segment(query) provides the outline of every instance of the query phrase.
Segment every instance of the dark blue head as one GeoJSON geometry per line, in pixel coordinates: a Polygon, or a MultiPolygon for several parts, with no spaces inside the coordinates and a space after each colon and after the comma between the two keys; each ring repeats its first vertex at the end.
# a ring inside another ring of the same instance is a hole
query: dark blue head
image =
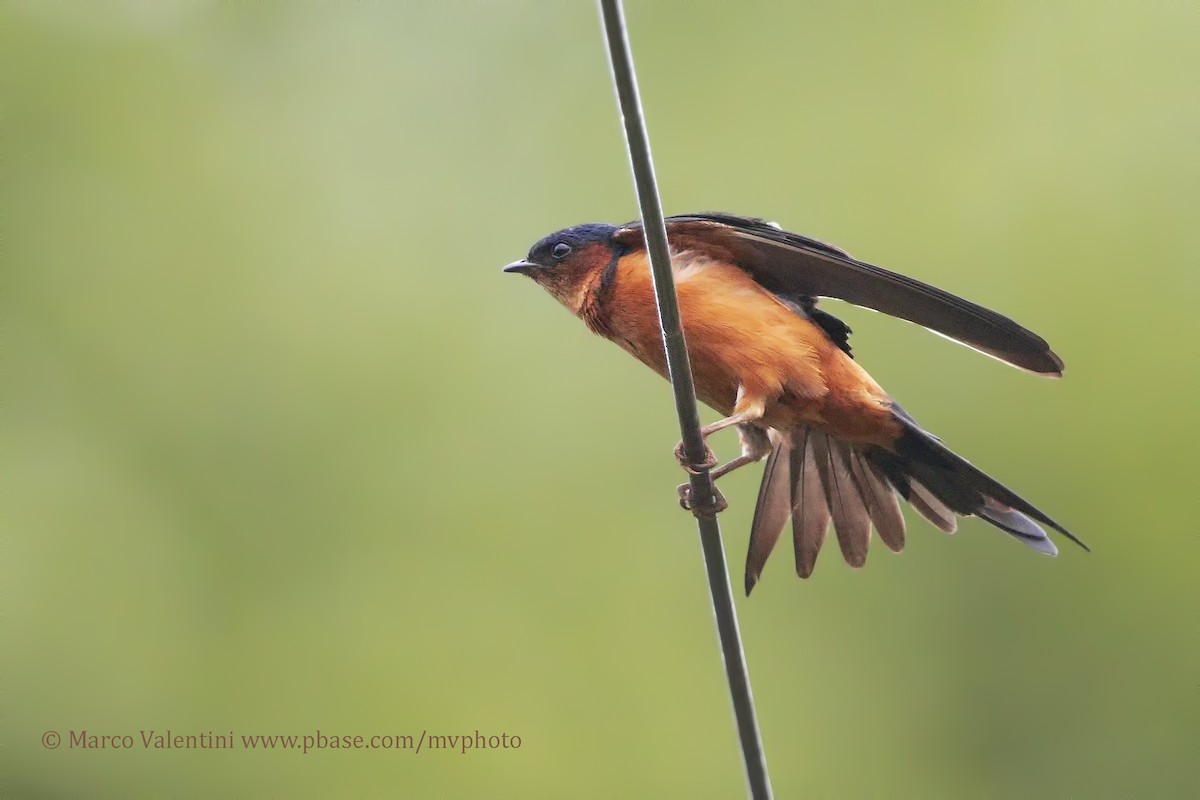
{"type": "Polygon", "coordinates": [[[577,252],[596,244],[608,245],[617,226],[601,223],[588,223],[561,230],[545,237],[536,243],[530,250],[525,260],[512,263],[505,267],[505,272],[529,273],[536,269],[553,269],[564,262],[571,261],[577,252]]]}
{"type": "Polygon", "coordinates": [[[578,311],[581,289],[586,286],[587,277],[601,270],[624,250],[612,240],[613,234],[619,229],[615,226],[601,223],[589,223],[561,230],[538,241],[530,250],[526,259],[509,264],[504,268],[505,272],[526,274],[574,312],[578,311]]]}

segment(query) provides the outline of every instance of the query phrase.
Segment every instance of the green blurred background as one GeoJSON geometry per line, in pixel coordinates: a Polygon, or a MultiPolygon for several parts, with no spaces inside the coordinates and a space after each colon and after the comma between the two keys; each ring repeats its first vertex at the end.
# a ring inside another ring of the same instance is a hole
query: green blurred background
{"type": "MultiPolygon", "coordinates": [[[[739,797],[744,787],[693,522],[675,506],[677,430],[667,384],[577,323],[532,284],[498,271],[548,231],[587,220],[625,221],[637,214],[592,3],[76,3],[8,3],[4,13],[4,777],[3,798],[178,796],[213,797],[739,797]],[[176,733],[517,733],[522,748],[481,752],[91,752],[41,747],[44,730],[116,733],[171,729],[176,733]]],[[[1193,3],[635,3],[628,10],[667,211],[718,209],[765,216],[1005,312],[1047,337],[1069,365],[1063,382],[1036,379],[884,317],[846,308],[860,361],[931,430],[1078,532],[1096,551],[1043,559],[974,520],[948,538],[915,519],[902,557],[876,547],[865,571],[850,571],[831,550],[807,584],[793,578],[787,548],[776,554],[752,600],[738,602],[772,776],[779,797],[1189,797],[1197,793],[1197,361],[1200,15],[1193,3]]],[[[750,468],[724,485],[732,507],[722,518],[732,570],[739,576],[759,472],[750,468]]]]}

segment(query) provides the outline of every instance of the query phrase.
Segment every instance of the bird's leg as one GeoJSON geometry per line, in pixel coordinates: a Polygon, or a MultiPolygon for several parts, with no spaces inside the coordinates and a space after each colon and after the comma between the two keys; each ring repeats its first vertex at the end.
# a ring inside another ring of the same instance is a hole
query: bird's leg
{"type": "MultiPolygon", "coordinates": [[[[745,387],[740,385],[738,390],[734,409],[735,413],[702,428],[701,433],[702,440],[706,440],[712,434],[735,425],[743,426],[748,423],[761,419],[765,411],[765,401],[760,398],[752,398],[748,397],[745,387]]],[[[684,450],[684,444],[682,440],[675,448],[675,456],[684,470],[691,474],[698,474],[717,465],[719,460],[707,445],[704,461],[698,464],[690,462],[684,450]]],[[[721,474],[725,474],[743,463],[732,467],[733,462],[729,463],[721,474]]]]}
{"type": "MultiPolygon", "coordinates": [[[[705,460],[698,464],[694,464],[689,461],[684,450],[684,444],[681,440],[675,449],[675,456],[684,470],[691,474],[698,474],[704,470],[716,467],[718,463],[717,457],[705,443],[705,460]]],[[[741,424],[748,421],[751,417],[747,412],[732,415],[702,428],[701,437],[705,440],[712,434],[731,426],[741,424]]]]}
{"type": "MultiPolygon", "coordinates": [[[[737,413],[704,428],[700,431],[704,437],[732,425],[737,426],[743,454],[714,469],[709,473],[713,481],[737,469],[760,460],[770,453],[771,445],[765,430],[748,422],[762,418],[764,406],[763,402],[746,402],[743,389],[739,389],[737,406],[743,409],[737,413]]],[[[685,483],[678,487],[680,505],[686,510],[691,510],[690,483],[685,483]]],[[[727,507],[727,502],[714,485],[715,504],[714,513],[718,513],[727,507]]],[[[682,454],[682,442],[676,449],[676,455],[685,470],[693,472],[682,454]]],[[[706,468],[712,467],[718,462],[711,450],[707,450],[706,468]]]]}
{"type": "Polygon", "coordinates": [[[712,470],[711,477],[713,481],[735,470],[752,463],[758,462],[770,454],[772,446],[765,430],[754,425],[742,424],[737,427],[743,454],[712,470]]]}
{"type": "MultiPolygon", "coordinates": [[[[710,474],[713,481],[743,466],[760,461],[770,453],[771,445],[765,430],[753,425],[741,424],[737,426],[743,454],[712,470],[710,474]]],[[[684,483],[677,487],[681,507],[691,511],[690,483],[684,483]]],[[[714,484],[715,504],[715,512],[723,511],[727,506],[727,502],[714,484]]]]}

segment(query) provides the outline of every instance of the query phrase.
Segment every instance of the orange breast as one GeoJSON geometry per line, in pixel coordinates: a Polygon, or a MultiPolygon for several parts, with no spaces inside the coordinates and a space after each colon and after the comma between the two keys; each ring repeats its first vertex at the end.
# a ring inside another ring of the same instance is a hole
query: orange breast
{"type": "MultiPolygon", "coordinates": [[[[808,423],[850,440],[890,443],[899,432],[886,405],[887,395],[858,364],[835,346],[818,326],[793,311],[736,267],[719,262],[689,258],[684,254],[674,258],[676,287],[684,331],[699,399],[725,416],[732,415],[740,385],[745,398],[760,400],[765,404],[764,426],[786,430],[808,423]]],[[[622,258],[611,294],[607,336],[665,377],[667,369],[648,264],[644,252],[622,258]]]]}

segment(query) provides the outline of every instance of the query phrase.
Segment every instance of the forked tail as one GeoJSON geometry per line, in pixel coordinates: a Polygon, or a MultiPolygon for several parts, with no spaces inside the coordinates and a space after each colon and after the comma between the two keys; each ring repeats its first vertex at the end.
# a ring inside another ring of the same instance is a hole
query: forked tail
{"type": "Polygon", "coordinates": [[[790,515],[797,572],[802,578],[810,577],[831,521],[845,560],[855,568],[864,564],[872,527],[886,545],[897,552],[903,549],[906,530],[896,497],[897,493],[935,526],[947,532],[955,532],[958,516],[977,516],[1040,553],[1057,555],[1057,549],[1042,526],[1048,526],[1087,550],[1086,545],[1051,518],[953,452],[896,406],[896,417],[905,430],[892,449],[853,446],[815,429],[803,428],[776,439],[765,469],[752,526],[744,586],[749,595],[790,515]]]}
{"type": "Polygon", "coordinates": [[[876,449],[867,457],[883,471],[895,489],[937,526],[937,521],[921,507],[930,495],[942,506],[931,510],[944,513],[945,508],[962,516],[978,516],[1039,552],[1056,555],[1058,550],[1040,525],[1048,526],[1087,551],[1084,543],[1044,513],[949,449],[936,437],[925,431],[897,406],[897,417],[905,429],[892,452],[876,449]]]}

